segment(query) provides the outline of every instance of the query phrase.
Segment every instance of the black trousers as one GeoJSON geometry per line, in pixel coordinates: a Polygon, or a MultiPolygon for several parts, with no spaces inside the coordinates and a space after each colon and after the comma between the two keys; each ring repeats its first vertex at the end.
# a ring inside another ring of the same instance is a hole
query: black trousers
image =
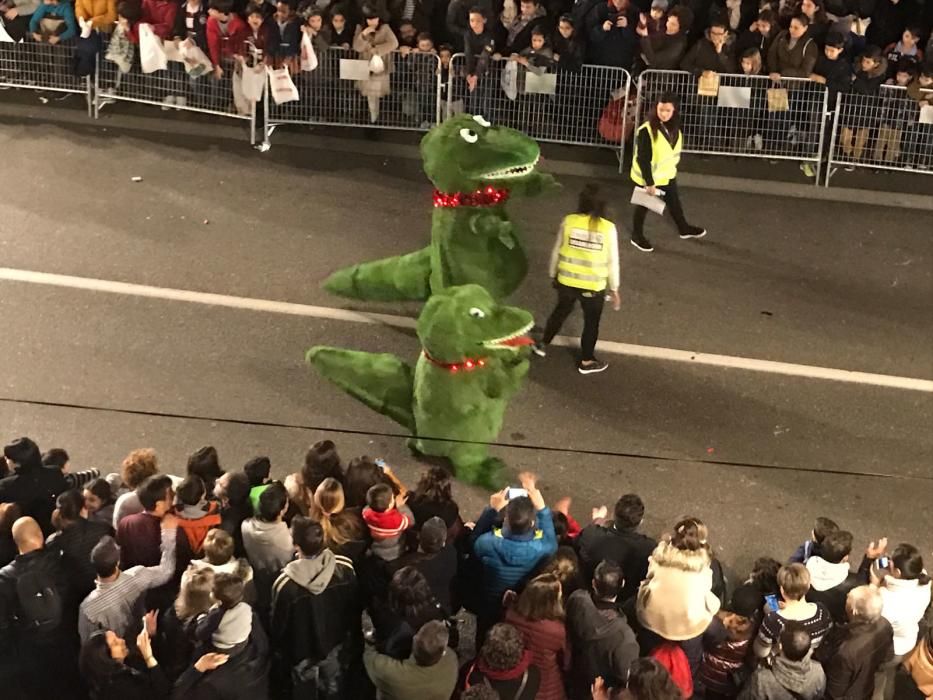
{"type": "MultiPolygon", "coordinates": [[[[690,227],[686,220],[680,200],[677,186],[676,177],[666,185],[657,187],[666,193],[663,198],[666,204],[666,211],[670,213],[680,233],[686,233],[690,227]]],[[[639,206],[634,207],[632,237],[637,239],[643,237],[644,222],[649,209],[639,206]]]]}
{"type": "Polygon", "coordinates": [[[573,310],[575,303],[579,300],[584,315],[584,326],[581,339],[581,361],[591,361],[595,359],[594,354],[595,347],[598,337],[600,321],[604,305],[605,291],[594,292],[567,286],[557,283],[558,302],[548,319],[542,340],[543,344],[549,344],[560,330],[564,322],[573,310]]]}

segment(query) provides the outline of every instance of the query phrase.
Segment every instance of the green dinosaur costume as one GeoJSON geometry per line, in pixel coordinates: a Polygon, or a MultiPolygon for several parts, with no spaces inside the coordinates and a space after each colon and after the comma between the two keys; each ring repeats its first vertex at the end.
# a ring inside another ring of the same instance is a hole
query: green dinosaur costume
{"type": "Polygon", "coordinates": [[[307,359],[325,377],[369,407],[397,421],[416,436],[408,444],[422,454],[449,457],[459,478],[474,483],[497,487],[496,477],[503,462],[488,455],[488,444],[497,438],[509,399],[517,392],[529,368],[527,346],[533,341],[526,335],[533,325],[532,315],[525,310],[497,304],[491,295],[478,284],[450,287],[432,295],[417,321],[417,331],[423,350],[414,368],[394,356],[318,346],[308,351],[307,359]]]}
{"type": "Polygon", "coordinates": [[[505,209],[509,196],[519,194],[534,195],[555,184],[553,178],[534,170],[540,155],[538,143],[518,131],[503,127],[493,127],[481,117],[461,114],[435,127],[420,142],[424,171],[436,188],[432,218],[431,245],[416,252],[344,268],[331,275],[323,284],[326,289],[341,296],[370,300],[423,300],[447,287],[472,283],[482,285],[496,299],[505,298],[517,289],[527,273],[528,263],[520,238],[505,209]]]}

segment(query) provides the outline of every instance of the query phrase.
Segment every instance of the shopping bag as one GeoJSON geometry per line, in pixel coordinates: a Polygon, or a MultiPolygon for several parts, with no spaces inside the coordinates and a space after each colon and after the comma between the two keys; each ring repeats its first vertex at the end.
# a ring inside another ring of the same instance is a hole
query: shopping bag
{"type": "Polygon", "coordinates": [[[767,92],[768,111],[772,112],[789,111],[788,96],[787,90],[784,88],[769,88],[767,92]]]}
{"type": "Polygon", "coordinates": [[[303,33],[301,44],[301,58],[300,67],[302,71],[312,71],[316,69],[318,65],[318,61],[311,37],[308,33],[303,33]]]}
{"type": "Polygon", "coordinates": [[[262,99],[266,78],[266,72],[264,67],[262,65],[254,67],[242,67],[241,80],[242,93],[245,98],[252,102],[257,102],[262,99]]]}
{"type": "Polygon", "coordinates": [[[501,86],[506,96],[512,101],[516,100],[518,93],[518,63],[514,61],[508,61],[505,65],[502,71],[501,78],[501,86]]]}
{"type": "Polygon", "coordinates": [[[297,88],[291,78],[287,66],[280,69],[268,68],[271,95],[275,104],[279,105],[300,99],[297,88]]]}
{"type": "Polygon", "coordinates": [[[699,77],[697,93],[700,96],[715,97],[718,95],[720,83],[720,77],[718,73],[710,71],[706,71],[699,77]]]}
{"type": "Polygon", "coordinates": [[[213,70],[213,66],[211,61],[197,45],[196,43],[190,40],[186,40],[179,45],[179,51],[182,57],[184,66],[187,73],[191,78],[198,78],[213,70]]]}
{"type": "Polygon", "coordinates": [[[138,26],[139,41],[140,61],[142,72],[147,74],[166,69],[167,65],[167,59],[161,41],[155,34],[149,24],[141,22],[138,26]]]}
{"type": "Polygon", "coordinates": [[[172,62],[172,61],[176,62],[185,63],[180,48],[180,42],[176,41],[165,41],[163,44],[163,50],[165,53],[167,61],[172,62]]]}
{"type": "Polygon", "coordinates": [[[369,62],[369,72],[375,75],[380,75],[386,71],[385,63],[382,57],[378,55],[373,55],[369,62]]]}

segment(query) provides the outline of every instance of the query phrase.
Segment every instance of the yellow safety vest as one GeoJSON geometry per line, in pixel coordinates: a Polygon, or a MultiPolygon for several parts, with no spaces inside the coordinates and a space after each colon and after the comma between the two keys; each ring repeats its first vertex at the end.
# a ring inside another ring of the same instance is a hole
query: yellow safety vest
{"type": "Polygon", "coordinates": [[[609,237],[612,233],[613,225],[610,221],[600,218],[595,220],[595,230],[593,226],[594,220],[587,214],[574,214],[564,217],[562,233],[562,241],[559,251],[557,271],[557,280],[561,285],[592,291],[603,291],[607,286],[609,277],[610,247],[609,237]]]}
{"type": "MultiPolygon", "coordinates": [[[[678,133],[677,141],[672,148],[662,129],[659,128],[653,138],[652,143],[651,169],[654,186],[662,186],[667,184],[676,177],[682,146],[682,132],[678,133]]],[[[646,184],[641,172],[638,160],[638,135],[636,131],[634,150],[630,175],[632,180],[637,184],[642,186],[646,184]]],[[[645,129],[650,129],[649,123],[645,122],[638,128],[639,132],[645,129]]]]}

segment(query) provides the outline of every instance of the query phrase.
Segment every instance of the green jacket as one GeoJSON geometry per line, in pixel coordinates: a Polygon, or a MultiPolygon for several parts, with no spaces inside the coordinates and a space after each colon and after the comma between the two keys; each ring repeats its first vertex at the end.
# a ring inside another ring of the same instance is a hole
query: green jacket
{"type": "Polygon", "coordinates": [[[452,650],[448,650],[436,665],[428,667],[418,666],[412,656],[403,661],[376,652],[371,646],[367,646],[364,655],[364,662],[367,673],[377,689],[380,700],[449,700],[456,685],[458,673],[458,664],[456,655],[452,650]]]}

